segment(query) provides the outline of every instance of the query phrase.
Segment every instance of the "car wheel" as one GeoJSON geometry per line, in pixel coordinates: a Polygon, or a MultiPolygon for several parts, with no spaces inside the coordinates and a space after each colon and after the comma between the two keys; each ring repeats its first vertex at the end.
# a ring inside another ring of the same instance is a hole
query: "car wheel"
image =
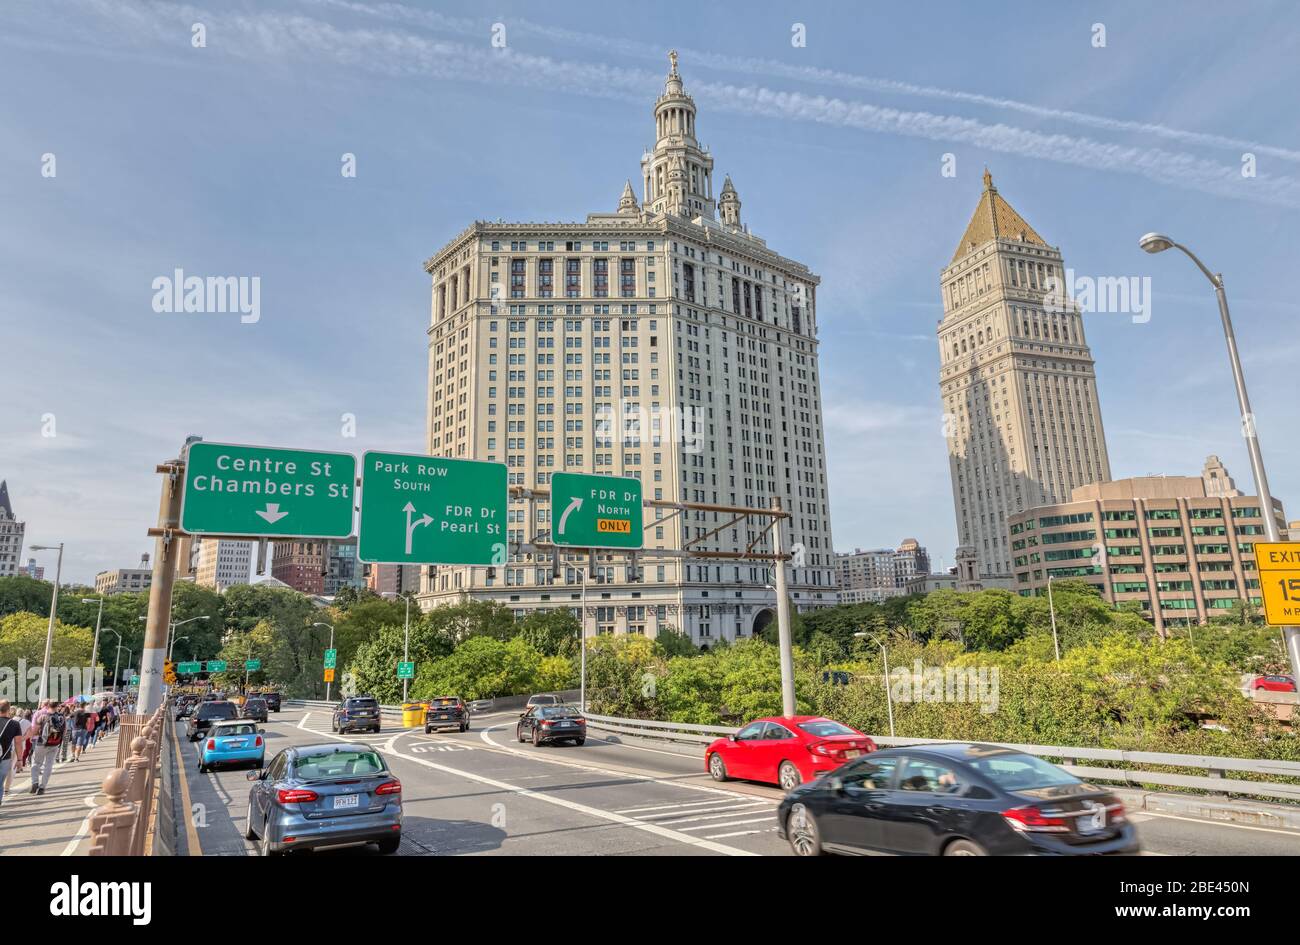
{"type": "Polygon", "coordinates": [[[803,781],[802,776],[797,767],[788,761],[783,761],[779,767],[778,772],[778,783],[783,790],[789,791],[799,786],[803,781]]]}
{"type": "Polygon", "coordinates": [[[257,841],[258,837],[253,828],[252,813],[252,806],[251,802],[246,813],[246,823],[244,835],[245,839],[249,841],[257,841]]]}
{"type": "Polygon", "coordinates": [[[716,752],[709,756],[708,768],[710,775],[715,781],[722,782],[730,780],[725,763],[721,755],[716,752]]]}
{"type": "Polygon", "coordinates": [[[979,845],[971,841],[958,839],[952,842],[944,849],[943,855],[948,856],[986,856],[987,852],[979,845]]]}
{"type": "Polygon", "coordinates": [[[542,743],[540,728],[534,728],[532,734],[532,744],[536,747],[540,747],[542,743]]]}
{"type": "Polygon", "coordinates": [[[431,730],[427,725],[424,730],[425,734],[427,735],[431,733],[431,730]]]}
{"type": "Polygon", "coordinates": [[[818,856],[823,854],[819,829],[813,814],[804,804],[795,804],[791,809],[786,826],[787,835],[794,854],[800,856],[818,856]]]}
{"type": "Polygon", "coordinates": [[[583,746],[585,743],[585,737],[574,739],[574,744],[577,746],[583,746]]]}
{"type": "Polygon", "coordinates": [[[518,742],[522,743],[527,740],[523,734],[521,727],[517,726],[516,733],[517,738],[518,742]]]}
{"type": "Polygon", "coordinates": [[[262,857],[267,857],[280,855],[271,848],[271,842],[269,838],[269,832],[264,830],[263,838],[257,844],[257,854],[262,857]]]}
{"type": "Polygon", "coordinates": [[[397,852],[400,845],[400,835],[392,837],[388,837],[383,840],[377,842],[378,850],[381,855],[390,855],[397,852]]]}
{"type": "Polygon", "coordinates": [[[200,774],[204,774],[208,773],[208,767],[201,760],[198,765],[198,770],[200,774]]]}

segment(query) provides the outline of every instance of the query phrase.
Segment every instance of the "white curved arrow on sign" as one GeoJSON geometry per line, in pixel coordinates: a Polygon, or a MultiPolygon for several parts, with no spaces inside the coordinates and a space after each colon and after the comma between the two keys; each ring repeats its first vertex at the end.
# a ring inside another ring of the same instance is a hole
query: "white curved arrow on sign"
{"type": "Polygon", "coordinates": [[[574,497],[562,514],[558,526],[557,533],[561,535],[565,534],[567,519],[571,512],[581,508],[583,499],[580,497],[574,497]]]}

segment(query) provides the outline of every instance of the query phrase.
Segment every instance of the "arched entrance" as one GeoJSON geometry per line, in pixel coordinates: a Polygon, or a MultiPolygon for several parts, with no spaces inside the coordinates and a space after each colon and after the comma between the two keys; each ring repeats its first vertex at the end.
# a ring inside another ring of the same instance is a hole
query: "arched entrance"
{"type": "Polygon", "coordinates": [[[776,616],[773,608],[763,608],[755,614],[751,631],[752,635],[757,636],[772,623],[776,616]]]}

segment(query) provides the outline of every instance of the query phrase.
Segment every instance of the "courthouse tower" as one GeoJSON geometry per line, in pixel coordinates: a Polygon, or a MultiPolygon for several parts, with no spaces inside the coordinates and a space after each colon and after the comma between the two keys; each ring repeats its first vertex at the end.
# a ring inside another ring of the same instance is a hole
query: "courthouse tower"
{"type": "Polygon", "coordinates": [[[1072,301],[1043,301],[1053,288],[1064,284],[1064,264],[1059,248],[1050,246],[1000,194],[985,170],[983,194],[950,262],[940,275],[944,315],[937,329],[940,351],[940,385],[960,546],[974,551],[979,577],[1008,577],[1012,571],[1012,555],[1007,532],[1007,517],[1028,508],[1068,501],[1074,487],[1111,479],[1091,352],[1086,343],[1082,316],[1072,301]]]}
{"type": "MultiPolygon", "coordinates": [[[[765,508],[777,496],[789,512],[787,547],[795,545],[790,594],[800,610],[833,604],[836,599],[818,357],[816,290],[820,279],[804,265],[778,253],[740,223],[740,202],[733,185],[714,200],[713,157],[697,140],[696,109],[673,62],[653,111],[655,144],[641,159],[642,200],[625,184],[613,212],[588,213],[584,223],[475,222],[424,264],[433,282],[429,336],[427,449],[431,455],[505,462],[510,485],[546,489],[555,470],[639,477],[646,498],[765,508]]],[[[622,555],[563,555],[557,577],[544,560],[520,553],[500,567],[441,567],[426,570],[420,600],[426,608],[468,597],[499,601],[520,614],[539,609],[580,609],[582,568],[593,567],[582,618],[587,633],[654,634],[671,626],[701,645],[752,635],[774,618],[773,579],[765,563],[644,556],[633,570],[622,555]]],[[[701,550],[771,549],[760,528],[715,512],[647,510],[646,548],[701,550]]],[[[510,542],[547,541],[550,511],[544,500],[511,500],[508,517],[510,542]]]]}

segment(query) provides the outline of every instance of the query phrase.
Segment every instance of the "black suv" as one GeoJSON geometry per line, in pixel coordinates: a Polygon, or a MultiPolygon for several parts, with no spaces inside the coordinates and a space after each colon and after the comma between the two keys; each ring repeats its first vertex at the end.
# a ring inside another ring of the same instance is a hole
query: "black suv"
{"type": "Polygon", "coordinates": [[[213,721],[237,720],[240,716],[239,707],[230,701],[211,701],[201,703],[194,708],[187,721],[187,735],[190,742],[198,741],[211,728],[213,721]]]}
{"type": "Polygon", "coordinates": [[[268,721],[268,705],[264,698],[260,697],[248,697],[243,705],[242,717],[246,719],[264,722],[268,721]]]}
{"type": "Polygon", "coordinates": [[[343,733],[355,731],[366,731],[379,732],[381,723],[380,705],[373,696],[348,697],[334,709],[332,720],[332,728],[334,732],[343,733]]]}
{"type": "Polygon", "coordinates": [[[269,710],[278,713],[281,711],[281,707],[282,697],[280,692],[276,691],[266,691],[258,694],[265,701],[269,710]]]}
{"type": "Polygon", "coordinates": [[[426,702],[425,733],[427,734],[438,728],[456,727],[461,733],[469,730],[470,720],[469,708],[461,697],[434,697],[426,702]]]}

